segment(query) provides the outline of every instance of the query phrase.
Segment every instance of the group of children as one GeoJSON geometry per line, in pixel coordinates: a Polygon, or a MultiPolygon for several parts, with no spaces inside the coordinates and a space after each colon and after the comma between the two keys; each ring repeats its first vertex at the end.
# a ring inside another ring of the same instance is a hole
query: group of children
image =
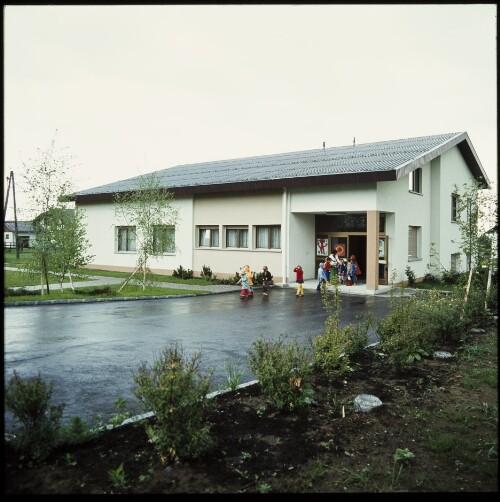
{"type": "MultiPolygon", "coordinates": [[[[337,256],[337,251],[334,250],[332,254],[325,259],[325,262],[320,263],[318,270],[318,279],[317,292],[331,285],[331,276],[338,275],[339,285],[357,286],[357,276],[361,274],[355,255],[351,255],[349,259],[345,258],[341,258],[337,256]]],[[[242,285],[240,299],[253,298],[254,294],[253,283],[253,275],[248,264],[240,269],[240,278],[237,283],[242,285]]],[[[301,266],[297,265],[293,270],[296,274],[296,282],[297,284],[296,297],[304,296],[304,272],[301,266]]],[[[268,296],[269,288],[273,277],[267,266],[263,266],[262,277],[263,296],[268,296]]]]}
{"type": "MultiPolygon", "coordinates": [[[[249,265],[245,265],[240,271],[240,278],[237,282],[237,284],[241,284],[241,291],[240,298],[242,299],[253,298],[254,294],[253,283],[253,274],[250,269],[249,265]]],[[[270,287],[272,279],[272,275],[269,270],[267,266],[263,266],[262,277],[262,281],[263,295],[268,296],[269,287],[270,287]]]]}
{"type": "Polygon", "coordinates": [[[320,291],[326,287],[331,285],[331,276],[338,275],[339,285],[356,286],[357,284],[357,276],[361,274],[361,271],[357,262],[355,255],[351,255],[349,259],[345,258],[341,258],[337,256],[337,251],[334,250],[332,254],[326,258],[324,263],[320,263],[318,270],[318,280],[317,291],[320,291]]]}

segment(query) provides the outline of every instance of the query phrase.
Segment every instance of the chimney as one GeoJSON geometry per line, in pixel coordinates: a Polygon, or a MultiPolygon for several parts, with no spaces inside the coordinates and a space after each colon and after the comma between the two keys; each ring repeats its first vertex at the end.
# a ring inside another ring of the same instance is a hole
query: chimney
{"type": "Polygon", "coordinates": [[[355,147],[355,137],[353,137],[353,147],[355,147]]]}
{"type": "Polygon", "coordinates": [[[323,142],[323,149],[325,149],[325,142],[323,142]]]}

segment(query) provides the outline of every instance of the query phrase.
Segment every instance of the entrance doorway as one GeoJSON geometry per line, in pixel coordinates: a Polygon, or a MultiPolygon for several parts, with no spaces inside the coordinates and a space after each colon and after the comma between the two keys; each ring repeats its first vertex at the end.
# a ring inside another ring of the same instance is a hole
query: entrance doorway
{"type": "Polygon", "coordinates": [[[361,274],[357,276],[359,280],[366,281],[366,247],[367,239],[366,235],[352,234],[344,234],[346,235],[335,236],[330,239],[331,242],[330,249],[337,249],[339,258],[345,258],[349,259],[351,255],[355,255],[361,272],[361,274]]]}
{"type": "Polygon", "coordinates": [[[348,240],[347,258],[349,259],[351,255],[355,255],[357,262],[362,273],[358,276],[358,280],[365,281],[366,279],[366,253],[367,239],[366,235],[349,235],[348,240]]]}

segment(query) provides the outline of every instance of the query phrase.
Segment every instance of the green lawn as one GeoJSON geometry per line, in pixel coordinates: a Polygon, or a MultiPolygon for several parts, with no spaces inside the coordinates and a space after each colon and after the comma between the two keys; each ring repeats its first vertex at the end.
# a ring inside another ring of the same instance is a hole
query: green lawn
{"type": "MultiPolygon", "coordinates": [[[[41,284],[40,276],[37,274],[35,275],[17,271],[5,270],[4,273],[4,288],[9,288],[31,286],[37,286],[41,284]]],[[[84,280],[91,280],[89,277],[85,276],[76,275],[72,275],[73,282],[84,280]]],[[[54,288],[58,281],[53,280],[55,281],[50,283],[54,288]]],[[[70,283],[69,278],[65,278],[64,283],[70,283]]]]}
{"type": "Polygon", "coordinates": [[[11,250],[4,250],[4,266],[15,267],[22,267],[31,256],[31,250],[24,250],[20,252],[19,259],[16,257],[16,253],[15,249],[11,250]]]}
{"type": "Polygon", "coordinates": [[[213,294],[206,291],[147,286],[144,292],[141,285],[127,285],[118,293],[121,284],[116,285],[76,288],[74,293],[71,289],[65,289],[61,292],[58,285],[50,285],[50,294],[41,295],[39,291],[24,295],[16,296],[4,296],[4,303],[30,301],[64,300],[102,298],[126,298],[183,295],[189,294],[198,295],[213,294]]]}
{"type": "Polygon", "coordinates": [[[455,290],[456,286],[456,285],[438,282],[419,282],[421,283],[417,283],[412,287],[415,289],[428,290],[453,291],[455,290]]]}
{"type": "MultiPolygon", "coordinates": [[[[90,298],[113,298],[164,296],[192,294],[197,295],[211,294],[210,292],[199,290],[188,290],[175,288],[175,283],[181,283],[193,285],[205,285],[216,284],[216,281],[209,281],[202,279],[181,279],[170,276],[153,274],[148,279],[151,285],[143,291],[142,286],[135,284],[129,284],[118,293],[121,284],[101,287],[92,287],[76,288],[75,293],[70,289],[65,289],[62,293],[55,279],[50,284],[50,293],[42,296],[40,292],[18,296],[4,296],[4,302],[15,302],[45,300],[75,299],[90,298]],[[173,283],[171,288],[155,286],[155,283],[173,283]]],[[[40,276],[16,271],[4,270],[4,289],[10,288],[40,285],[40,276]]],[[[77,275],[72,275],[73,281],[92,280],[90,276],[100,276],[126,279],[130,276],[130,272],[118,272],[93,269],[80,269],[77,275]]],[[[4,266],[22,268],[31,255],[29,251],[22,251],[18,260],[15,251],[4,251],[4,266]]],[[[64,283],[69,283],[69,279],[65,278],[64,283]]]]}

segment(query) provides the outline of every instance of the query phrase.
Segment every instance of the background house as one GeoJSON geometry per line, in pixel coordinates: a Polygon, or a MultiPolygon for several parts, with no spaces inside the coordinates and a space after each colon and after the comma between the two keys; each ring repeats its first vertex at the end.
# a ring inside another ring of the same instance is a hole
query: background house
{"type": "MultiPolygon", "coordinates": [[[[335,248],[347,257],[354,253],[362,270],[367,292],[375,294],[379,285],[406,280],[405,269],[410,265],[417,278],[425,276],[428,264],[436,260],[448,267],[460,268],[465,262],[455,241],[459,240],[459,229],[453,212],[455,187],[477,180],[487,189],[489,181],[466,132],[460,132],[355,145],[177,166],[155,172],[164,187],[174,194],[180,217],[175,230],[175,248],[150,263],[154,271],[168,274],[180,266],[191,269],[197,274],[207,265],[218,277],[233,276],[245,263],[258,272],[267,264],[277,282],[294,283],[293,268],[299,264],[303,267],[306,279],[315,277],[318,263],[335,248]],[[431,243],[436,253],[431,256],[431,243]]],[[[95,256],[93,265],[116,270],[132,270],[135,264],[135,244],[129,223],[115,217],[114,194],[137,189],[141,176],[74,193],[71,199],[85,211],[91,253],[95,256]]]]}
{"type": "MultiPolygon", "coordinates": [[[[36,238],[32,222],[30,221],[17,221],[18,240],[21,248],[30,248],[35,243],[36,238]]],[[[15,222],[13,221],[4,221],[4,249],[15,249],[16,245],[15,222]]]]}

